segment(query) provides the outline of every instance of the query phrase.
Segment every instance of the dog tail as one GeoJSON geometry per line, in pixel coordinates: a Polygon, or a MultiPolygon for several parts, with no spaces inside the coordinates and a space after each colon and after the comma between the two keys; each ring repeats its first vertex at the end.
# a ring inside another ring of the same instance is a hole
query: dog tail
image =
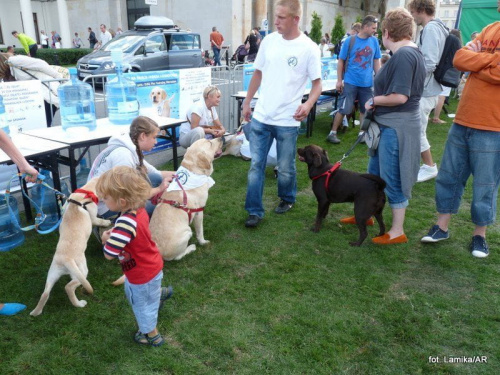
{"type": "Polygon", "coordinates": [[[379,188],[383,190],[386,186],[386,182],[381,178],[378,176],[371,174],[360,174],[362,175],[360,176],[373,181],[379,186],[379,188]]]}
{"type": "Polygon", "coordinates": [[[73,274],[82,285],[85,290],[90,294],[93,294],[93,289],[92,287],[86,278],[78,267],[76,263],[72,258],[66,265],[66,266],[73,277],[73,274]]]}
{"type": "Polygon", "coordinates": [[[125,279],[125,275],[122,275],[122,276],[113,282],[112,281],[112,285],[117,286],[122,285],[124,283],[125,279]]]}

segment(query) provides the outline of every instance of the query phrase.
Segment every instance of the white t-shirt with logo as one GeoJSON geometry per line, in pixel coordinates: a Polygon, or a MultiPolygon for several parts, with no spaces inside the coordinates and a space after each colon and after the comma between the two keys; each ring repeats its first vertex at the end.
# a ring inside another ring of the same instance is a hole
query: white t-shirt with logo
{"type": "Polygon", "coordinates": [[[280,33],[274,32],[265,37],[260,45],[254,67],[262,72],[262,79],[259,94],[259,98],[253,114],[257,121],[270,125],[283,126],[299,126],[300,122],[293,119],[294,114],[301,102],[308,80],[312,81],[321,78],[321,61],[319,47],[309,38],[302,33],[299,37],[292,40],[285,40],[280,33]]]}
{"type": "MultiPolygon", "coordinates": [[[[199,126],[204,127],[213,126],[214,121],[219,118],[215,107],[212,107],[210,111],[207,107],[204,100],[200,100],[192,105],[189,109],[186,114],[190,122],[193,113],[197,114],[200,118],[199,126]]],[[[188,122],[182,124],[179,130],[180,134],[184,134],[188,133],[191,129],[191,124],[188,122]]]]}

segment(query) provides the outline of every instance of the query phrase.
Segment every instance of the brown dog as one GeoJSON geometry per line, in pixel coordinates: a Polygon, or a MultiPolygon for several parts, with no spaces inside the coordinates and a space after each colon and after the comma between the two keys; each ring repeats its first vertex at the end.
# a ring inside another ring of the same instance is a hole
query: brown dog
{"type": "MultiPolygon", "coordinates": [[[[163,193],[159,202],[153,213],[150,224],[152,236],[164,260],[179,260],[187,254],[196,250],[196,246],[192,244],[188,246],[188,242],[192,236],[190,225],[193,221],[198,242],[201,246],[210,242],[204,239],[203,226],[203,209],[207,201],[210,183],[207,182],[191,189],[167,191],[163,193]]],[[[213,160],[222,154],[222,138],[216,138],[212,140],[202,139],[196,141],[187,149],[180,167],[184,168],[183,176],[192,175],[187,179],[191,179],[196,175],[200,176],[202,181],[213,173],[213,160]]],[[[178,183],[172,180],[171,185],[178,183]]],[[[176,172],[179,176],[181,168],[176,172]]]]}
{"type": "Polygon", "coordinates": [[[72,304],[76,307],[84,307],[88,303],[84,300],[78,300],[74,292],[78,286],[82,285],[89,294],[93,294],[93,289],[87,279],[88,270],[85,256],[85,252],[92,229],[92,225],[107,227],[112,223],[108,220],[104,220],[97,217],[97,204],[92,200],[92,193],[95,196],[95,188],[98,178],[94,178],[81,188],[70,195],[69,200],[65,203],[63,218],[59,227],[60,237],[56,249],[52,263],[49,270],[44,291],[37,306],[29,315],[36,316],[41,314],[50,294],[51,289],[61,276],[68,274],[71,276],[71,280],[65,287],[66,292],[72,304]],[[77,191],[87,191],[91,194],[77,191]]]}
{"type": "Polygon", "coordinates": [[[333,170],[326,151],[317,145],[310,145],[298,150],[299,160],[305,162],[308,167],[309,177],[313,180],[312,188],[318,202],[318,210],[313,231],[319,232],[322,221],[328,213],[330,203],[354,202],[354,213],[359,232],[358,242],[350,242],[350,246],[360,246],[367,236],[366,222],[374,215],[380,227],[379,236],[385,234],[385,225],[383,221],[382,212],[386,201],[384,190],[386,184],[380,177],[370,174],[361,174],[341,169],[333,170]]]}

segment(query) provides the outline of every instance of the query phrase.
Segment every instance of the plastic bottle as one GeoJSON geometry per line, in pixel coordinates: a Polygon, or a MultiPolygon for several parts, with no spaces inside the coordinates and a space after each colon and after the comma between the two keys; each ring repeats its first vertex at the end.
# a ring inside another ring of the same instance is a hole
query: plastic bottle
{"type": "MultiPolygon", "coordinates": [[[[12,221],[5,196],[1,196],[0,199],[0,252],[8,251],[20,245],[24,242],[25,238],[24,233],[13,224],[12,221]]],[[[16,199],[12,196],[9,196],[9,203],[19,223],[19,213],[16,199]]]]}
{"type": "Polygon", "coordinates": [[[87,183],[87,178],[90,172],[90,168],[87,166],[87,162],[85,158],[84,158],[80,160],[80,168],[78,173],[77,174],[77,187],[80,188],[87,183]]]}
{"type": "MultiPolygon", "coordinates": [[[[43,213],[47,216],[44,221],[39,227],[39,229],[44,230],[52,228],[59,220],[58,205],[54,191],[40,184],[37,184],[31,188],[31,197],[36,204],[42,209],[43,213]],[[43,205],[42,202],[42,197],[43,199],[43,205]]],[[[53,187],[53,181],[51,177],[50,171],[41,169],[39,173],[45,176],[44,182],[53,187]]],[[[61,182],[61,191],[66,197],[69,197],[69,190],[65,182],[61,182]]]]}
{"type": "Polygon", "coordinates": [[[88,84],[80,81],[77,76],[77,68],[69,68],[70,80],[59,87],[58,92],[60,103],[61,118],[62,128],[66,131],[77,134],[94,130],[96,129],[96,120],[94,98],[94,93],[92,87],[88,84]]]}
{"type": "Polygon", "coordinates": [[[106,88],[107,105],[109,120],[112,123],[118,125],[130,125],[133,119],[139,115],[139,103],[137,99],[137,88],[135,83],[124,77],[123,72],[123,52],[120,50],[112,50],[110,55],[115,66],[116,76],[107,83],[106,88]]]}
{"type": "Polygon", "coordinates": [[[5,111],[5,107],[3,101],[3,97],[4,96],[0,95],[0,128],[8,134],[10,134],[10,131],[7,119],[7,115],[5,111]]]}

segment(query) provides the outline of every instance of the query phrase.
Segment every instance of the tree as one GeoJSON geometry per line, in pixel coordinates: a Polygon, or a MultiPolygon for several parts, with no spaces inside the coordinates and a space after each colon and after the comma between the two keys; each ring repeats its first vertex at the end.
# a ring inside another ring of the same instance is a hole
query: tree
{"type": "Polygon", "coordinates": [[[356,19],[357,24],[358,23],[362,23],[363,19],[359,14],[356,19]]]}
{"type": "Polygon", "coordinates": [[[311,30],[309,36],[315,43],[319,44],[321,40],[322,36],[322,21],[318,14],[314,11],[312,14],[311,30]]]}
{"type": "Polygon", "coordinates": [[[339,43],[342,39],[346,32],[346,30],[343,24],[343,18],[341,14],[337,14],[335,18],[335,22],[331,32],[331,43],[335,44],[335,45],[339,43]]]}

